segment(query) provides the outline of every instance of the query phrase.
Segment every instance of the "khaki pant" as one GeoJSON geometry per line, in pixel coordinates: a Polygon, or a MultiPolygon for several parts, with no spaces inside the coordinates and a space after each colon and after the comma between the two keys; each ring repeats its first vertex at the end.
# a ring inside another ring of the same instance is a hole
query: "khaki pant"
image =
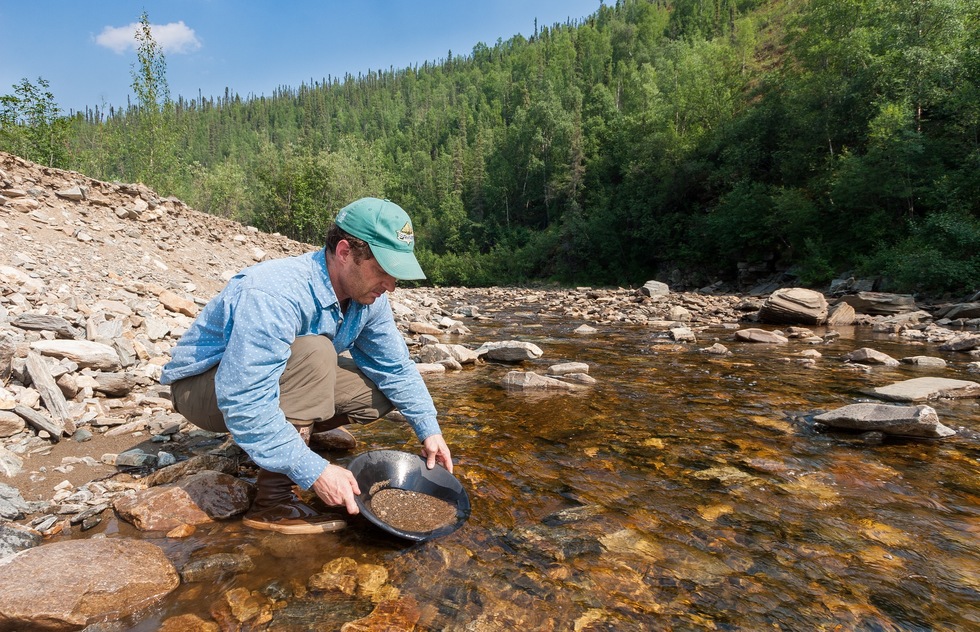
{"type": "MultiPolygon", "coordinates": [[[[280,406],[289,422],[300,428],[312,426],[315,432],[328,430],[350,422],[367,423],[379,419],[392,410],[393,406],[387,398],[356,366],[350,358],[338,356],[332,342],[326,336],[310,335],[297,338],[291,347],[291,353],[280,381],[280,406]]],[[[196,426],[214,432],[228,432],[223,416],[217,405],[214,380],[218,365],[203,373],[180,380],[170,385],[174,409],[196,426]]]]}

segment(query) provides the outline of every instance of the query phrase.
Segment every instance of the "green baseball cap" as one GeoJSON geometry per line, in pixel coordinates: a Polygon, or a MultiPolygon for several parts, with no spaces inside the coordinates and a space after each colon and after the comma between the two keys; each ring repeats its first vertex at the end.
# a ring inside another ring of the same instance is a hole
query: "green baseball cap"
{"type": "Polygon", "coordinates": [[[389,274],[399,280],[420,280],[426,278],[414,254],[414,232],[410,218],[402,208],[389,200],[366,197],[355,201],[340,210],[335,221],[340,228],[351,235],[367,242],[374,256],[383,269],[389,274]]]}

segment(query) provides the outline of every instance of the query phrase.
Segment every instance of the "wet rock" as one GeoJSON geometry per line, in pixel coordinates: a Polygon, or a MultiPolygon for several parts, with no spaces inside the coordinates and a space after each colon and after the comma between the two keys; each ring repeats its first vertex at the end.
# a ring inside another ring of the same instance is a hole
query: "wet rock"
{"type": "Polygon", "coordinates": [[[379,603],[369,616],[364,618],[344,624],[341,628],[341,632],[371,632],[382,630],[389,632],[411,632],[416,629],[416,625],[421,617],[421,609],[413,597],[402,597],[394,600],[386,600],[379,603]]]}
{"type": "Polygon", "coordinates": [[[602,547],[597,538],[589,534],[584,534],[565,526],[531,525],[533,526],[516,528],[508,533],[505,538],[510,545],[534,557],[552,559],[560,562],[598,554],[602,552],[602,547]]]}
{"type": "Polygon", "coordinates": [[[313,450],[351,450],[355,448],[357,444],[356,438],[347,430],[343,427],[339,427],[325,432],[316,432],[311,435],[310,445],[313,450]]]}
{"type": "Polygon", "coordinates": [[[242,586],[225,592],[217,602],[211,606],[211,616],[217,621],[220,628],[224,630],[259,630],[273,619],[273,602],[267,597],[258,591],[250,591],[242,586]]]}
{"type": "Polygon", "coordinates": [[[846,406],[815,416],[814,420],[832,427],[858,431],[879,432],[890,435],[935,438],[940,438],[955,435],[955,431],[941,424],[935,409],[927,405],[903,406],[869,403],[859,403],[846,406]]]}
{"type": "Polygon", "coordinates": [[[543,376],[532,372],[514,371],[510,371],[503,378],[502,383],[505,388],[509,388],[533,391],[543,391],[552,390],[565,391],[577,388],[576,386],[567,382],[554,378],[543,376]]]}
{"type": "Polygon", "coordinates": [[[759,320],[764,323],[817,325],[825,322],[828,314],[828,304],[824,296],[820,293],[812,290],[801,288],[784,288],[772,293],[759,310],[759,320]]]}
{"type": "Polygon", "coordinates": [[[212,621],[207,621],[193,614],[186,614],[168,618],[162,622],[157,632],[221,632],[218,624],[212,621]]]}
{"type": "Polygon", "coordinates": [[[859,292],[855,294],[843,296],[840,300],[851,305],[858,314],[879,315],[887,316],[915,311],[917,309],[914,299],[911,295],[906,295],[875,292],[859,292]]]}
{"type": "Polygon", "coordinates": [[[185,461],[160,469],[146,477],[145,483],[148,488],[173,482],[185,477],[205,471],[213,471],[233,475],[238,474],[238,461],[224,456],[206,454],[193,456],[185,461]]]}
{"type": "Polygon", "coordinates": [[[483,344],[476,351],[477,355],[484,356],[491,360],[503,362],[510,362],[517,363],[528,360],[533,360],[539,358],[543,355],[543,351],[537,345],[527,342],[511,340],[512,341],[488,342],[483,344]]]}
{"type": "Polygon", "coordinates": [[[148,608],[174,590],[181,583],[177,572],[159,547],[147,542],[123,538],[60,541],[22,551],[5,560],[0,575],[0,629],[61,631],[78,630],[96,621],[115,621],[148,608]]]}
{"type": "Polygon", "coordinates": [[[114,507],[121,517],[141,530],[167,531],[184,524],[199,525],[231,517],[242,513],[248,509],[255,494],[254,486],[242,480],[226,474],[212,471],[205,471],[180,479],[177,483],[159,486],[137,492],[131,496],[120,497],[115,500],[114,507]]]}
{"type": "Polygon", "coordinates": [[[789,342],[788,338],[775,332],[757,328],[747,328],[735,332],[734,336],[737,341],[746,342],[768,344],[785,344],[789,342]]]}
{"type": "Polygon", "coordinates": [[[575,329],[573,333],[580,335],[589,335],[598,333],[597,329],[588,325],[583,324],[575,329]]]}
{"type": "Polygon", "coordinates": [[[310,577],[306,586],[313,591],[334,591],[353,596],[356,592],[358,581],[357,569],[358,565],[356,561],[349,557],[341,557],[330,561],[323,566],[320,572],[310,577]]]}
{"type": "Polygon", "coordinates": [[[886,354],[870,348],[861,348],[849,353],[844,356],[845,361],[863,364],[891,366],[895,366],[899,365],[899,361],[886,354]]]}
{"type": "Polygon", "coordinates": [[[359,564],[356,569],[357,581],[357,596],[374,599],[386,584],[389,574],[387,569],[381,565],[373,564],[359,564]]]}
{"type": "Polygon", "coordinates": [[[251,557],[244,554],[219,553],[189,562],[179,571],[183,581],[188,583],[216,580],[224,575],[235,574],[252,571],[255,566],[251,557]]]}
{"type": "Polygon", "coordinates": [[[946,398],[967,398],[980,397],[980,383],[971,381],[932,377],[924,377],[911,379],[872,389],[870,394],[889,401],[903,401],[912,402],[946,398]]]}

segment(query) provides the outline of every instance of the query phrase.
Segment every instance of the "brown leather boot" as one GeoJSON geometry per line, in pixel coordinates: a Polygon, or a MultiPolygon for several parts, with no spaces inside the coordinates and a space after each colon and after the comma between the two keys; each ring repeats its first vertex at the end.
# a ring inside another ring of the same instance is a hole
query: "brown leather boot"
{"type": "MultiPolygon", "coordinates": [[[[260,469],[256,477],[257,494],[249,510],[243,518],[243,524],[252,528],[288,534],[313,534],[337,531],[346,527],[347,523],[339,514],[325,514],[304,502],[293,493],[293,482],[287,475],[260,469]]],[[[308,443],[310,426],[296,428],[308,443]]]]}

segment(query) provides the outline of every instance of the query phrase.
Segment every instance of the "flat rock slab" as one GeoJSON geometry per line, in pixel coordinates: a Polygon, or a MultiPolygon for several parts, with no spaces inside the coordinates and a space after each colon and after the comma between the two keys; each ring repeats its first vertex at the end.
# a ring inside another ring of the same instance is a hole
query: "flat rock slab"
{"type": "Polygon", "coordinates": [[[119,620],[153,605],[181,584],[177,571],[160,548],[151,543],[125,538],[106,538],[64,541],[24,550],[0,561],[0,630],[42,630],[48,632],[78,630],[95,622],[119,620]]]}
{"type": "Polygon", "coordinates": [[[937,413],[932,407],[925,405],[905,406],[870,403],[860,403],[846,406],[815,416],[815,420],[833,427],[863,431],[874,431],[892,435],[932,438],[940,438],[955,435],[955,431],[940,423],[937,413]]]}
{"type": "Polygon", "coordinates": [[[546,391],[553,390],[562,391],[575,390],[581,387],[574,384],[551,377],[543,376],[532,372],[514,371],[510,371],[503,377],[502,384],[507,388],[535,391],[546,391]]]}
{"type": "Polygon", "coordinates": [[[110,346],[100,343],[84,340],[42,340],[31,343],[31,349],[38,351],[41,355],[59,358],[66,358],[76,363],[83,368],[92,368],[107,371],[114,371],[120,368],[120,360],[115,350],[110,346]]]}
{"type": "Polygon", "coordinates": [[[963,398],[980,397],[980,383],[971,381],[932,377],[923,377],[903,381],[872,389],[870,393],[885,400],[913,402],[945,398],[963,398]]]}
{"type": "Polygon", "coordinates": [[[789,342],[788,338],[780,334],[759,328],[747,328],[735,332],[734,336],[737,341],[764,344],[785,344],[789,342]]]}

